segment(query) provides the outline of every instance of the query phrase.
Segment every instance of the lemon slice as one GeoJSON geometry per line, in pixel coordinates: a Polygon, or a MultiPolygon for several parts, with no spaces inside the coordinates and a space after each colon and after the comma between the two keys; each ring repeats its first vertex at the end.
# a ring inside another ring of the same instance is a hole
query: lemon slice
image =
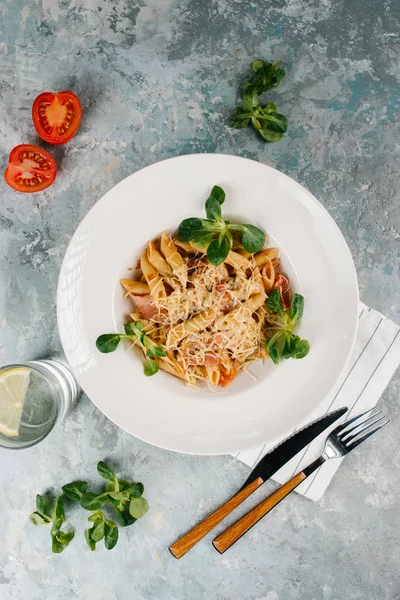
{"type": "Polygon", "coordinates": [[[30,379],[30,369],[25,367],[14,367],[0,373],[0,433],[10,437],[18,436],[23,406],[30,379]]]}

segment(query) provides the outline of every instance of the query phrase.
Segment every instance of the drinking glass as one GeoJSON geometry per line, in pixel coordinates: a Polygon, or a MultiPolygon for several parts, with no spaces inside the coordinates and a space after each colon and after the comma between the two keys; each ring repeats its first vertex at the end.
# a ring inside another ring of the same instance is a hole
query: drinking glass
{"type": "Polygon", "coordinates": [[[14,449],[21,449],[30,447],[42,441],[65,417],[76,401],[80,392],[80,389],[74,378],[66,366],[57,359],[44,359],[12,364],[0,368],[0,374],[9,369],[16,368],[30,369],[28,386],[24,400],[20,425],[17,436],[8,436],[0,432],[0,447],[14,449]]]}

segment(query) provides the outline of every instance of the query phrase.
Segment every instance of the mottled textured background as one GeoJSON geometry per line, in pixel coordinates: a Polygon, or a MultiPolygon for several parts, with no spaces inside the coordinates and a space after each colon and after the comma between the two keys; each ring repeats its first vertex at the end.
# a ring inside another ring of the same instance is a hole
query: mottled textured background
{"type": "MultiPolygon", "coordinates": [[[[89,0],[2,0],[0,7],[0,154],[3,166],[13,145],[37,141],[30,116],[32,101],[40,91],[71,89],[79,95],[85,112],[79,133],[71,143],[53,150],[60,167],[56,185],[37,195],[17,195],[0,181],[0,360],[4,363],[59,353],[60,345],[56,327],[55,296],[59,267],[69,240],[80,220],[102,195],[125,176],[157,160],[185,153],[220,152],[250,157],[273,166],[294,177],[318,197],[342,229],[355,259],[363,301],[399,320],[399,109],[400,5],[398,0],[89,0]],[[253,58],[280,59],[288,73],[280,90],[270,95],[289,118],[289,132],[279,144],[266,144],[251,130],[232,130],[230,117],[253,58]]],[[[249,470],[230,457],[205,458],[176,455],[145,445],[115,428],[85,397],[64,424],[39,447],[19,453],[1,451],[0,488],[0,597],[9,600],[237,600],[398,600],[400,596],[400,501],[399,407],[395,379],[383,398],[393,420],[385,432],[346,460],[321,503],[317,505],[293,494],[224,556],[217,555],[207,538],[180,562],[172,558],[166,547],[196,519],[236,490],[249,470]],[[84,515],[73,509],[69,512],[79,534],[63,555],[51,555],[48,532],[27,523],[36,493],[78,477],[95,481],[95,462],[106,457],[123,474],[144,481],[151,509],[148,516],[123,533],[115,551],[90,553],[83,539],[84,515]]],[[[266,493],[264,489],[242,512],[266,493]]]]}

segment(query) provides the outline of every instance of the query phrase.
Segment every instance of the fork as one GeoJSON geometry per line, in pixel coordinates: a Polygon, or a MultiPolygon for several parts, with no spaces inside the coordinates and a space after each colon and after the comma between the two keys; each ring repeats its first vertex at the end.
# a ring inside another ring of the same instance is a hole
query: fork
{"type": "Polygon", "coordinates": [[[324,449],[320,457],[286,483],[213,540],[214,547],[222,554],[230,547],[264,516],[302,482],[328,460],[343,457],[379,430],[389,423],[389,419],[382,415],[382,411],[375,412],[364,419],[367,414],[371,413],[371,409],[343,423],[334,429],[326,440],[324,449]],[[353,427],[347,429],[352,423],[353,427]]]}

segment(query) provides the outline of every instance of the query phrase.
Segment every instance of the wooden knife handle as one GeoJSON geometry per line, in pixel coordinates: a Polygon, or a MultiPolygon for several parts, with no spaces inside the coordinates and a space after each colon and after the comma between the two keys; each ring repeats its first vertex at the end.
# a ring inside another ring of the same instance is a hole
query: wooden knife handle
{"type": "Polygon", "coordinates": [[[307,477],[306,473],[300,472],[289,481],[276,490],[275,492],[259,504],[212,541],[215,548],[222,554],[274,507],[282,500],[307,477]]]}
{"type": "Polygon", "coordinates": [[[173,544],[169,548],[172,554],[178,559],[188,552],[194,546],[209,532],[248,497],[259,487],[265,482],[259,477],[239,492],[207,517],[201,522],[173,544]]]}

